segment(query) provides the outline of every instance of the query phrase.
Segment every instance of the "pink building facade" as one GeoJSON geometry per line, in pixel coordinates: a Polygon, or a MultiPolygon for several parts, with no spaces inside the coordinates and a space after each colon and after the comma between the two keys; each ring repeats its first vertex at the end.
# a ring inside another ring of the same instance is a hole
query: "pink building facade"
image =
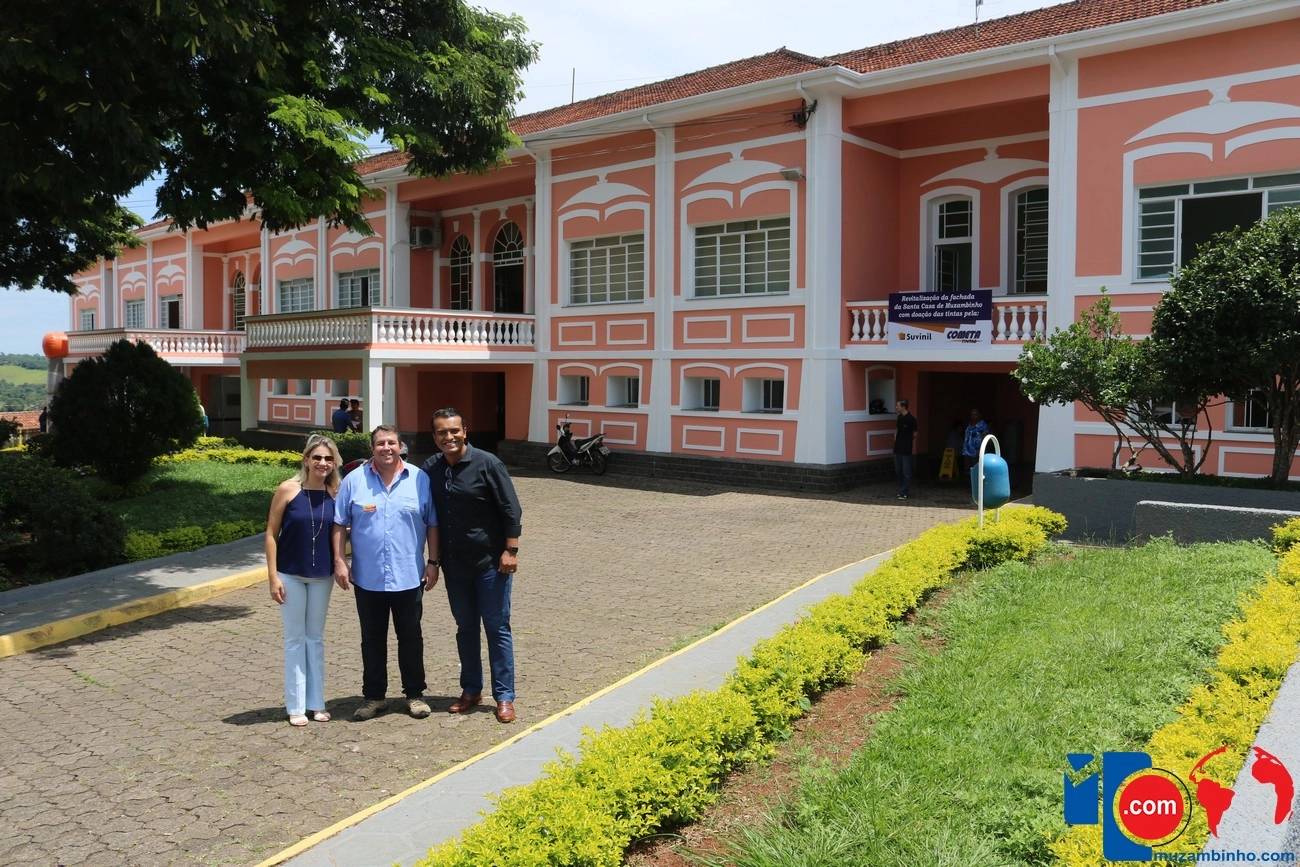
{"type": "MultiPolygon", "coordinates": [[[[835,471],[888,459],[893,441],[895,399],[907,397],[920,421],[919,451],[937,464],[952,425],[980,407],[1017,474],[1111,463],[1113,432],[1081,408],[1037,407],[1023,398],[1010,374],[1024,341],[1069,323],[1106,288],[1131,334],[1143,335],[1170,274],[1208,234],[1300,202],[1300,6],[1280,0],[1084,0],[823,59],[783,50],[520,118],[513,124],[523,143],[499,171],[443,180],[411,177],[397,153],[369,159],[363,174],[380,196],[371,207],[372,238],[316,224],[278,235],[262,232],[255,218],[179,234],[161,224],[141,229],[143,246],[78,277],[82,292],[73,302],[69,361],[92,356],[123,335],[145,340],[190,374],[220,430],[325,428],[340,396],[361,398],[368,427],[383,421],[419,433],[439,406],[460,406],[472,431],[501,440],[546,442],[559,418],[571,417],[575,435],[599,432],[616,451],[789,464],[835,471]],[[912,297],[974,293],[992,305],[978,339],[899,340],[890,311],[900,292],[912,297]]],[[[1228,405],[1219,411],[1206,472],[1266,476],[1273,442],[1258,407],[1228,405]]]]}

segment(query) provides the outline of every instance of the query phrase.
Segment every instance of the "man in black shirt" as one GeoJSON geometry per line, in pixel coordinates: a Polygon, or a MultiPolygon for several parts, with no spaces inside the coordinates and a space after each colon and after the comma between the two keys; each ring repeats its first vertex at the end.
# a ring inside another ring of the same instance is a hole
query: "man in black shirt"
{"type": "Polygon", "coordinates": [[[896,436],[893,450],[895,470],[899,482],[898,499],[905,500],[909,497],[912,468],[914,443],[918,427],[916,419],[909,411],[909,402],[905,399],[897,400],[895,408],[897,413],[896,436]]]}
{"type": "Polygon", "coordinates": [[[463,417],[454,407],[437,410],[431,419],[435,443],[440,452],[424,464],[438,516],[441,539],[440,560],[450,608],[457,625],[456,641],[461,670],[461,697],[448,708],[451,713],[462,713],[481,703],[484,684],[480,646],[480,624],[487,639],[491,682],[499,722],[508,723],[515,719],[514,660],[510,616],[512,578],[517,569],[519,538],[521,531],[521,506],[506,468],[496,456],[467,444],[463,417]]]}

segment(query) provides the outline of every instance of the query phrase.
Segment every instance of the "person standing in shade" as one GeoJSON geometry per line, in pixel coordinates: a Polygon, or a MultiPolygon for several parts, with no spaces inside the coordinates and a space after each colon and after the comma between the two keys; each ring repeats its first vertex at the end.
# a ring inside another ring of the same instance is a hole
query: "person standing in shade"
{"type": "Polygon", "coordinates": [[[989,433],[989,429],[978,408],[972,408],[970,415],[970,420],[965,429],[963,441],[963,469],[968,474],[978,460],[979,450],[985,436],[989,433]]]}
{"type": "Polygon", "coordinates": [[[918,426],[916,418],[909,411],[909,402],[905,399],[896,401],[895,408],[897,415],[895,441],[893,451],[895,471],[899,484],[897,499],[904,500],[908,498],[912,476],[914,447],[918,426]]]}
{"type": "Polygon", "coordinates": [[[450,609],[457,626],[456,641],[459,658],[461,696],[447,709],[452,713],[462,713],[481,703],[484,686],[479,627],[486,636],[496,719],[503,724],[516,720],[513,640],[510,619],[512,579],[518,568],[519,537],[521,532],[521,506],[507,470],[496,456],[468,445],[463,417],[454,407],[436,410],[432,418],[433,437],[439,452],[422,466],[429,478],[436,510],[441,517],[442,564],[450,609]]]}
{"type": "Polygon", "coordinates": [[[331,420],[332,429],[336,433],[343,433],[348,432],[351,428],[351,416],[349,410],[349,401],[346,397],[340,400],[339,408],[332,413],[331,420]]]}
{"type": "Polygon", "coordinates": [[[363,418],[362,410],[358,399],[350,399],[349,418],[350,418],[349,429],[354,432],[359,432],[362,430],[363,418]]]}
{"type": "Polygon", "coordinates": [[[316,722],[330,721],[324,699],[324,628],[331,591],[334,563],[333,528],[335,497],[340,484],[338,449],[332,439],[314,434],[307,441],[298,475],[278,485],[269,512],[265,537],[265,550],[270,598],[279,605],[284,625],[284,683],[286,708],[291,726],[306,726],[309,713],[316,722]]]}
{"type": "Polygon", "coordinates": [[[400,434],[390,425],[380,425],[371,433],[372,460],[345,476],[339,488],[333,526],[335,582],[345,591],[353,587],[360,626],[363,669],[363,704],[355,710],[353,720],[366,721],[387,708],[387,648],[390,617],[397,637],[399,670],[410,716],[424,718],[432,712],[423,695],[426,687],[421,622],[423,593],[433,588],[439,579],[439,528],[426,474],[402,460],[400,434]],[[352,549],[351,564],[344,558],[345,541],[350,537],[352,549]]]}

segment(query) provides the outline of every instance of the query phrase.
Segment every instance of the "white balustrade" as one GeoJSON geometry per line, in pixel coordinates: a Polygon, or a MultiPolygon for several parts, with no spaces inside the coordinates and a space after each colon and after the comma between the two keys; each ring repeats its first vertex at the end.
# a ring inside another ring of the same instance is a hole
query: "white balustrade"
{"type": "MultiPolygon", "coordinates": [[[[1032,339],[1042,339],[1046,333],[1046,323],[1047,303],[1045,298],[1029,299],[1017,296],[1006,298],[995,298],[993,314],[993,340],[1005,342],[1026,342],[1032,339]]],[[[846,305],[849,316],[849,343],[885,343],[887,338],[888,303],[883,301],[850,302],[846,305]]]]}
{"type": "Polygon", "coordinates": [[[197,359],[207,357],[229,363],[245,350],[245,334],[241,331],[215,331],[114,329],[89,332],[69,332],[69,352],[75,356],[91,357],[103,354],[112,344],[124,339],[133,342],[144,342],[162,357],[188,356],[197,359]]]}
{"type": "Polygon", "coordinates": [[[534,317],[525,315],[373,308],[353,312],[319,311],[314,314],[295,313],[282,316],[249,318],[246,323],[249,347],[328,346],[367,344],[388,346],[529,347],[534,345],[534,317]]]}

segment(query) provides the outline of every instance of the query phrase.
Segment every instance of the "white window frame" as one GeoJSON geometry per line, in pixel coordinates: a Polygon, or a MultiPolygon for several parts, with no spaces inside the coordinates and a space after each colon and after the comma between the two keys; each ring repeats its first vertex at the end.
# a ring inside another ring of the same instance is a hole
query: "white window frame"
{"type": "Polygon", "coordinates": [[[310,276],[277,281],[277,311],[281,313],[312,311],[315,307],[314,279],[310,276]]]}
{"type": "Polygon", "coordinates": [[[178,330],[184,328],[182,296],[178,294],[159,296],[158,319],[157,328],[164,329],[178,330]]]}
{"type": "Polygon", "coordinates": [[[1230,401],[1227,411],[1227,429],[1231,431],[1272,434],[1272,423],[1266,399],[1255,399],[1256,394],[1262,395],[1262,390],[1253,388],[1243,401],[1230,401]]]}
{"type": "Polygon", "coordinates": [[[629,233],[621,235],[574,240],[569,242],[568,273],[568,304],[575,305],[644,301],[645,294],[645,233],[629,233]]]}
{"type": "Polygon", "coordinates": [[[1041,294],[1047,292],[1050,223],[1049,225],[1050,198],[1047,185],[1038,185],[1014,190],[1008,208],[1011,220],[1010,233],[1011,246],[1009,260],[1011,271],[1008,282],[1010,292],[1016,294],[1041,294]],[[1027,197],[1039,193],[1045,194],[1042,202],[1028,202],[1027,197]]]}
{"type": "Polygon", "coordinates": [[[693,259],[693,298],[722,298],[761,295],[787,294],[791,291],[793,269],[792,246],[792,221],[789,215],[698,226],[694,228],[693,259]]]}
{"type": "Polygon", "coordinates": [[[742,411],[748,413],[773,414],[782,414],[785,410],[785,382],[784,378],[766,377],[744,378],[743,385],[743,400],[742,411]]]}
{"type": "Polygon", "coordinates": [[[682,396],[682,409],[712,412],[720,411],[720,389],[721,381],[720,377],[686,376],[683,381],[682,396]]]}
{"type": "Polygon", "coordinates": [[[606,399],[605,405],[609,407],[622,407],[631,408],[640,406],[640,376],[611,376],[607,378],[606,399]]]}
{"type": "Polygon", "coordinates": [[[79,331],[95,331],[96,311],[94,308],[80,310],[79,316],[79,331]]]}
{"type": "Polygon", "coordinates": [[[1179,184],[1165,184],[1138,188],[1134,199],[1135,215],[1134,260],[1134,282],[1167,282],[1175,269],[1183,264],[1181,257],[1183,225],[1183,203],[1189,200],[1203,200],[1217,197],[1259,194],[1261,199],[1259,220],[1284,207],[1300,206],[1300,172],[1186,182],[1179,184]]]}
{"type": "Polygon", "coordinates": [[[560,374],[558,379],[557,394],[557,404],[589,406],[590,392],[590,375],[560,374]]]}
{"type": "Polygon", "coordinates": [[[977,228],[979,224],[978,202],[975,196],[967,193],[948,193],[934,197],[928,202],[926,210],[927,241],[926,292],[968,292],[978,288],[978,261],[977,228]],[[964,248],[967,252],[968,268],[965,281],[957,280],[950,283],[943,281],[939,262],[941,251],[949,248],[957,250],[964,248]],[[964,203],[967,207],[966,234],[960,234],[961,223],[957,219],[957,209],[952,206],[964,203]],[[951,216],[951,223],[945,222],[945,218],[951,216]]]}
{"type": "Polygon", "coordinates": [[[146,329],[146,305],[144,299],[129,299],[124,301],[123,308],[123,324],[125,329],[146,329]]]}
{"type": "Polygon", "coordinates": [[[345,397],[349,396],[349,389],[350,381],[345,379],[332,379],[330,389],[330,397],[337,398],[345,397]]]}
{"type": "Polygon", "coordinates": [[[272,379],[270,393],[275,396],[285,396],[289,394],[288,379],[272,379]]]}
{"type": "Polygon", "coordinates": [[[473,255],[469,240],[464,234],[460,234],[453,241],[449,252],[450,278],[450,310],[468,311],[472,309],[473,255]]]}
{"type": "Polygon", "coordinates": [[[380,295],[380,269],[376,267],[336,273],[336,289],[337,307],[341,309],[378,306],[380,295]]]}
{"type": "Polygon", "coordinates": [[[296,379],[295,396],[311,396],[313,392],[314,381],[310,379],[296,379]]]}

